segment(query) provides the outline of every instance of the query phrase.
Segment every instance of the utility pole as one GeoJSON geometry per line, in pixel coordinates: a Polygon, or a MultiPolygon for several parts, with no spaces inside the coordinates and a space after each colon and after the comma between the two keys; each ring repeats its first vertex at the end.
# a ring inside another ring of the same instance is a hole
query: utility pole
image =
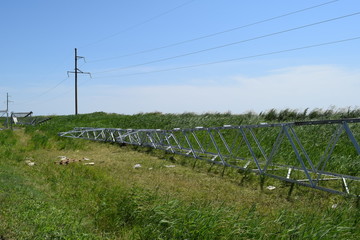
{"type": "Polygon", "coordinates": [[[7,123],[6,124],[8,128],[9,125],[9,116],[8,112],[9,106],[9,96],[7,92],[7,105],[6,109],[7,119],[7,123]]]}
{"type": "Polygon", "coordinates": [[[9,125],[9,102],[13,102],[11,101],[9,101],[9,95],[7,92],[6,99],[6,109],[4,110],[0,110],[1,117],[5,115],[6,113],[6,120],[4,124],[4,127],[5,125],[8,129],[9,125]]]}
{"type": "Polygon", "coordinates": [[[79,114],[78,113],[78,102],[77,85],[77,77],[78,73],[81,74],[89,74],[91,78],[91,73],[89,72],[84,72],[79,69],[78,69],[77,65],[78,59],[84,59],[85,62],[85,57],[79,56],[77,54],[77,48],[75,48],[75,66],[74,71],[68,71],[67,73],[69,77],[69,73],[74,73],[75,77],[75,115],[79,114]]]}
{"type": "Polygon", "coordinates": [[[13,102],[11,101],[9,101],[9,95],[7,92],[6,101],[6,109],[4,110],[0,110],[1,116],[3,116],[6,112],[6,120],[5,125],[8,129],[9,125],[9,102],[13,102]]]}

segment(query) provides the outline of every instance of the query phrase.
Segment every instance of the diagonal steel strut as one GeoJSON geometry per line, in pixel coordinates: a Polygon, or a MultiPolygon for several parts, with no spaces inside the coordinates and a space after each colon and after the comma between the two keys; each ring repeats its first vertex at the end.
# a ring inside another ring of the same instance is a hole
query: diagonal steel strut
{"type": "Polygon", "coordinates": [[[185,129],[176,128],[172,130],[150,129],[89,128],[76,128],[70,131],[59,133],[59,136],[65,137],[143,146],[154,148],[224,166],[253,172],[285,181],[337,194],[349,194],[359,196],[360,190],[360,147],[356,138],[360,133],[360,119],[344,119],[340,120],[310,121],[273,124],[268,124],[214,127],[208,128],[201,127],[185,129]]]}

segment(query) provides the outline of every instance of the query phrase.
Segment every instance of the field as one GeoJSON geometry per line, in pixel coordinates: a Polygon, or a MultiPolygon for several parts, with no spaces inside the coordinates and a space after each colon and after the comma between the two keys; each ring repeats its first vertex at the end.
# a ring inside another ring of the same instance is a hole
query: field
{"type": "MultiPolygon", "coordinates": [[[[0,130],[0,239],[218,239],[358,239],[360,232],[360,204],[357,198],[336,195],[296,185],[292,190],[291,185],[269,178],[262,178],[254,174],[240,173],[233,170],[226,170],[224,176],[222,167],[216,166],[210,169],[207,163],[199,162],[194,166],[193,159],[177,156],[146,148],[94,142],[77,139],[59,138],[56,133],[70,130],[75,127],[150,128],[166,129],[202,126],[209,127],[227,124],[235,125],[298,120],[329,119],[360,116],[359,110],[347,111],[316,111],[299,113],[290,109],[279,112],[272,110],[263,114],[246,113],[241,115],[209,113],[200,115],[187,113],[177,115],[156,113],[124,115],[97,113],[74,116],[55,116],[43,125],[33,127],[29,126],[10,130],[0,130]],[[55,164],[60,161],[59,155],[77,160],[67,165],[55,164]],[[269,185],[277,187],[273,190],[266,189],[269,185]],[[140,168],[133,168],[137,164],[141,164],[140,168]]],[[[359,170],[358,159],[350,170],[359,170]]]]}

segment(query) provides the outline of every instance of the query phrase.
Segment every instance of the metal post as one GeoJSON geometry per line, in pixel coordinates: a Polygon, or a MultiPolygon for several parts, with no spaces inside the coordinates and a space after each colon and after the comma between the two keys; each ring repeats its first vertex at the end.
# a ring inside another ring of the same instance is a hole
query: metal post
{"type": "Polygon", "coordinates": [[[9,101],[9,97],[7,92],[7,103],[6,112],[7,116],[6,125],[7,129],[9,126],[9,116],[8,111],[9,107],[8,109],[9,101]]]}
{"type": "Polygon", "coordinates": [[[79,114],[78,113],[78,102],[77,85],[77,77],[78,73],[83,74],[89,74],[91,78],[91,74],[88,72],[84,72],[79,69],[77,65],[78,59],[84,59],[85,62],[85,58],[77,55],[77,48],[75,48],[75,67],[74,71],[68,71],[67,73],[69,77],[69,73],[74,73],[75,77],[75,115],[79,114]]]}
{"type": "Polygon", "coordinates": [[[75,115],[79,114],[78,113],[78,108],[77,93],[77,72],[78,74],[77,61],[78,57],[77,56],[77,48],[75,48],[75,72],[74,70],[75,74],[74,72],[75,78],[75,115]]]}

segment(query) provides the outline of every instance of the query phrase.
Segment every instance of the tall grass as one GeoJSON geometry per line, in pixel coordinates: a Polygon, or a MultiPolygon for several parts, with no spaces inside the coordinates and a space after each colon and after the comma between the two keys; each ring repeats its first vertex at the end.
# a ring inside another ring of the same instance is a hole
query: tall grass
{"type": "MultiPolygon", "coordinates": [[[[138,114],[130,116],[101,113],[73,116],[57,116],[45,124],[35,127],[27,126],[25,130],[7,131],[0,131],[0,239],[335,239],[357,239],[360,233],[359,221],[360,217],[360,208],[355,200],[296,186],[288,199],[289,185],[265,177],[261,182],[256,175],[239,174],[234,170],[227,170],[221,178],[222,168],[199,162],[194,167],[193,160],[154,151],[150,154],[146,153],[146,149],[140,148],[134,152],[132,147],[119,147],[114,144],[102,144],[58,137],[57,133],[81,126],[123,128],[157,128],[170,129],[175,127],[218,126],[225,124],[238,125],[269,121],[262,116],[251,113],[241,115],[221,114],[162,114],[158,113],[138,114]],[[61,154],[78,159],[89,157],[95,162],[95,166],[85,166],[81,162],[64,166],[53,164],[61,154]],[[167,163],[159,157],[175,162],[176,168],[164,168],[167,163]],[[28,166],[24,161],[30,158],[35,162],[35,166],[28,166]],[[278,187],[273,192],[265,189],[269,184],[278,187]],[[143,168],[137,169],[132,167],[140,162],[143,168]]],[[[281,118],[290,120],[291,110],[282,113],[281,118]]],[[[342,159],[338,161],[349,161],[349,170],[359,167],[351,164],[351,160],[342,159]]],[[[309,118],[310,113],[304,112],[297,119],[309,118]]]]}

